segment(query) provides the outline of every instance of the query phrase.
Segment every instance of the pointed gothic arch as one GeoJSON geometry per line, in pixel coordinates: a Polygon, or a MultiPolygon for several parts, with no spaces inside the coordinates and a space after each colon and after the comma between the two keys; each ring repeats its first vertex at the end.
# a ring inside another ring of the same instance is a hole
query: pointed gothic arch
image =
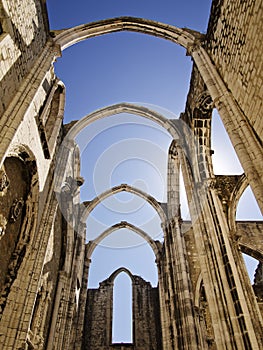
{"type": "Polygon", "coordinates": [[[85,24],[67,29],[56,31],[54,31],[55,37],[55,43],[61,46],[62,50],[66,49],[66,48],[83,40],[105,34],[123,31],[132,31],[159,37],[173,42],[187,49],[191,45],[193,45],[198,38],[202,37],[201,33],[184,28],[182,29],[174,26],[151,20],[141,18],[129,17],[118,17],[85,24]]]}
{"type": "Polygon", "coordinates": [[[259,141],[256,139],[249,123],[244,123],[243,115],[240,110],[232,94],[229,94],[228,89],[211,60],[207,52],[201,45],[204,37],[201,33],[184,28],[183,29],[173,26],[150,20],[131,17],[117,17],[119,18],[108,19],[53,32],[55,37],[54,41],[62,50],[74,44],[86,39],[104,34],[122,31],[132,31],[155,36],[169,40],[187,49],[187,54],[191,55],[198,69],[211,97],[211,102],[213,101],[225,126],[242,165],[246,173],[260,208],[263,210],[263,203],[261,194],[263,166],[262,157],[262,148],[259,141]],[[253,158],[252,154],[258,154],[258,159],[253,158]],[[233,132],[237,127],[238,133],[233,132]],[[241,142],[247,139],[247,143],[241,142]],[[241,122],[243,127],[239,128],[241,122]]]}
{"type": "Polygon", "coordinates": [[[123,272],[127,274],[130,278],[132,282],[134,281],[134,277],[130,270],[124,267],[120,267],[111,274],[108,279],[109,281],[113,282],[118,275],[123,272]]]}
{"type": "Polygon", "coordinates": [[[164,210],[161,205],[155,198],[141,190],[127,184],[120,184],[122,185],[115,186],[96,197],[93,200],[89,202],[84,202],[85,208],[82,213],[81,222],[86,222],[88,216],[95,207],[104,200],[109,197],[113,195],[124,191],[138,196],[140,197],[149,203],[158,214],[162,222],[163,222],[167,219],[166,214],[164,210]]]}
{"type": "MultiPolygon", "coordinates": [[[[183,161],[184,157],[188,159],[188,163],[191,168],[191,171],[198,180],[199,174],[197,158],[194,135],[185,122],[181,119],[168,119],[159,113],[146,107],[128,103],[120,103],[114,105],[108,106],[95,111],[87,115],[73,125],[66,135],[61,146],[56,167],[56,190],[58,194],[61,190],[62,184],[65,179],[66,173],[65,169],[67,168],[69,163],[67,161],[70,157],[70,153],[74,152],[76,145],[75,139],[80,132],[86,127],[95,121],[121,113],[127,113],[143,117],[152,121],[158,124],[166,130],[170,134],[174,141],[177,141],[181,148],[181,152],[178,152],[179,162],[183,161]],[[184,146],[187,142],[187,147],[184,146]]],[[[150,202],[154,202],[152,197],[144,195],[145,199],[149,197],[150,202]]],[[[166,216],[160,215],[161,219],[166,219],[166,216]]],[[[155,203],[153,204],[157,207],[155,203]]]]}
{"type": "Polygon", "coordinates": [[[134,295],[134,280],[133,276],[129,270],[123,267],[114,271],[108,279],[109,283],[112,283],[113,287],[112,290],[112,307],[111,328],[112,326],[111,343],[114,344],[122,344],[120,343],[134,344],[134,303],[133,299],[134,295]],[[122,333],[125,329],[125,334],[122,333]]]}
{"type": "Polygon", "coordinates": [[[147,233],[138,227],[130,223],[125,221],[122,221],[118,223],[114,225],[113,225],[104,231],[95,239],[91,241],[89,241],[87,249],[86,258],[87,259],[91,259],[91,256],[95,249],[103,239],[107,237],[112,233],[117,230],[125,228],[130,230],[134,232],[144,239],[150,246],[157,260],[161,252],[162,245],[161,242],[153,240],[147,233]]]}
{"type": "Polygon", "coordinates": [[[104,107],[93,112],[85,116],[76,123],[73,126],[69,131],[66,136],[66,140],[73,140],[83,128],[98,120],[111,116],[123,113],[127,113],[143,117],[157,123],[162,127],[167,130],[174,139],[179,139],[184,136],[185,123],[181,120],[176,119],[170,120],[165,117],[161,114],[157,112],[146,107],[131,103],[124,102],[104,107]]]}

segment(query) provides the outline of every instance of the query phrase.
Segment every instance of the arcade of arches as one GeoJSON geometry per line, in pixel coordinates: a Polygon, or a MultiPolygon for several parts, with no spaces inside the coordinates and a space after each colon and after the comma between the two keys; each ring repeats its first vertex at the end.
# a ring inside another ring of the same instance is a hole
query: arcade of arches
{"type": "Polygon", "coordinates": [[[247,186],[251,187],[259,207],[263,212],[263,154],[262,150],[263,120],[262,88],[263,84],[262,61],[262,29],[263,8],[261,0],[238,1],[224,0],[213,0],[206,34],[140,18],[124,17],[109,19],[63,30],[50,31],[44,0],[21,0],[18,7],[13,0],[0,0],[0,125],[0,266],[0,343],[2,349],[90,350],[123,349],[146,350],[219,349],[258,350],[263,348],[263,246],[261,221],[236,221],[236,210],[239,200],[247,186]],[[67,125],[63,122],[65,98],[65,86],[54,73],[54,61],[63,58],[62,49],[95,36],[118,31],[133,31],[160,37],[184,48],[193,61],[192,73],[185,109],[178,120],[169,120],[159,113],[144,106],[125,103],[109,106],[91,113],[78,122],[67,125]],[[167,203],[160,203],[150,195],[130,185],[122,184],[107,190],[88,202],[80,203],[80,188],[84,180],[80,175],[80,153],[75,140],[77,136],[88,124],[123,112],[149,119],[158,124],[170,134],[172,140],[167,156],[167,203]],[[88,289],[89,270],[92,253],[103,239],[115,231],[123,228],[131,230],[147,242],[155,255],[158,274],[158,284],[155,288],[123,267],[115,271],[95,289],[88,289]],[[94,240],[86,242],[86,221],[91,211],[103,200],[120,192],[128,192],[145,200],[159,215],[164,238],[163,242],[152,239],[150,233],[126,221],[122,221],[108,228],[94,240]],[[130,344],[112,342],[113,288],[115,278],[123,271],[130,277],[132,289],[133,338],[130,344]],[[210,135],[213,108],[218,111],[244,171],[243,175],[214,175],[210,135]],[[184,221],[180,214],[179,183],[180,170],[183,174],[191,221],[184,221]],[[253,285],[251,285],[242,256],[243,251],[259,261],[253,285]]]}

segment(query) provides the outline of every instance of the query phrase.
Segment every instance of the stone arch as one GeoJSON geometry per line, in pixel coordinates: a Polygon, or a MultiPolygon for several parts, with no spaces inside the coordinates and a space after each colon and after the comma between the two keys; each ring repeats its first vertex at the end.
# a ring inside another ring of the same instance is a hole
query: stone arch
{"type": "Polygon", "coordinates": [[[239,245],[241,252],[248,255],[257,260],[261,262],[263,262],[263,252],[260,248],[256,250],[255,247],[256,246],[251,245],[246,242],[247,243],[242,243],[242,241],[239,245]]]}
{"type": "MultiPolygon", "coordinates": [[[[59,194],[65,180],[66,174],[65,170],[69,165],[68,159],[74,157],[73,154],[76,144],[75,139],[80,132],[87,126],[96,121],[110,116],[122,113],[128,113],[143,117],[152,121],[158,124],[166,130],[177,144],[180,145],[180,152],[178,152],[178,162],[184,164],[186,160],[191,172],[191,173],[194,178],[199,179],[199,174],[197,158],[194,135],[190,129],[184,121],[180,119],[173,119],[171,120],[166,118],[157,112],[143,106],[129,103],[120,103],[114,105],[108,106],[95,111],[84,117],[80,120],[73,124],[67,133],[61,145],[59,157],[57,157],[58,161],[56,167],[55,191],[59,194]],[[187,148],[185,146],[187,142],[187,148]]],[[[145,199],[150,198],[150,202],[154,203],[152,197],[145,195],[145,199]]],[[[160,215],[162,221],[166,221],[166,215],[160,215]]],[[[86,213],[85,208],[83,213],[86,213]]]]}
{"type": "Polygon", "coordinates": [[[123,272],[127,274],[130,278],[132,282],[134,281],[134,277],[132,273],[131,274],[130,270],[124,267],[121,267],[117,269],[109,276],[108,280],[112,282],[113,282],[118,275],[123,272]]]}
{"type": "Polygon", "coordinates": [[[262,181],[260,175],[263,169],[257,165],[263,163],[257,160],[251,158],[251,154],[261,154],[261,146],[253,136],[250,124],[245,124],[240,131],[238,137],[231,132],[243,121],[243,116],[238,107],[232,95],[227,92],[227,87],[217,71],[205,49],[200,45],[204,37],[201,33],[187,29],[181,29],[173,26],[150,20],[131,17],[120,17],[86,24],[71,28],[53,32],[54,37],[54,41],[62,50],[74,44],[86,39],[100,35],[122,31],[132,31],[155,36],[166,39],[178,44],[187,49],[187,54],[191,55],[206,85],[211,98],[221,117],[224,124],[228,126],[227,130],[234,147],[235,147],[240,161],[246,165],[244,168],[250,180],[252,188],[258,201],[259,205],[262,211],[262,200],[261,195],[262,181]],[[245,134],[249,135],[247,144],[243,148],[237,145],[243,144],[242,140],[245,134]],[[236,116],[233,119],[232,115],[236,116]]]}
{"type": "Polygon", "coordinates": [[[63,50],[70,46],[86,39],[105,34],[123,31],[137,32],[159,37],[173,42],[187,49],[195,43],[196,39],[202,38],[202,34],[196,31],[192,31],[184,28],[182,29],[174,26],[151,20],[132,17],[118,17],[85,24],[71,28],[62,30],[54,31],[55,39],[56,44],[60,45],[61,49],[63,50]]]}
{"type": "Polygon", "coordinates": [[[35,118],[37,123],[39,134],[45,158],[50,159],[54,153],[55,149],[57,136],[62,123],[63,116],[64,112],[65,102],[65,87],[62,81],[56,79],[53,86],[51,88],[46,97],[45,103],[43,105],[40,109],[38,114],[35,118]]]}
{"type": "Polygon", "coordinates": [[[130,344],[134,344],[134,326],[135,320],[134,289],[135,279],[130,271],[126,267],[121,267],[113,272],[108,279],[108,283],[112,284],[112,290],[111,331],[111,344],[121,344],[125,343],[130,344]],[[124,286],[119,284],[116,280],[121,274],[129,284],[124,286]],[[124,336],[120,329],[125,325],[126,331],[124,336]],[[120,303],[120,298],[122,300],[120,303]]]}
{"type": "Polygon", "coordinates": [[[242,227],[242,222],[236,221],[236,213],[237,207],[242,196],[244,192],[247,188],[249,184],[248,180],[244,172],[239,178],[232,192],[230,199],[230,205],[228,210],[229,222],[230,227],[233,232],[237,232],[238,244],[239,248],[241,252],[246,254],[262,262],[263,262],[263,253],[261,241],[258,234],[256,234],[257,230],[255,228],[254,231],[255,235],[252,240],[252,237],[246,234],[246,227],[242,227]]]}
{"type": "Polygon", "coordinates": [[[131,230],[140,236],[149,244],[153,251],[157,260],[161,251],[162,246],[161,242],[153,240],[147,233],[138,227],[129,223],[125,221],[123,221],[113,225],[100,234],[96,239],[89,242],[88,245],[87,253],[86,257],[87,259],[91,259],[92,254],[95,249],[103,239],[110,235],[111,233],[120,229],[126,228],[131,230]]]}
{"type": "MultiPolygon", "coordinates": [[[[97,36],[122,31],[131,31],[159,37],[173,42],[187,49],[187,54],[191,55],[207,87],[209,100],[205,99],[205,106],[210,108],[212,106],[216,107],[225,125],[227,124],[232,125],[228,131],[230,137],[235,147],[236,141],[230,130],[234,130],[234,124],[238,124],[242,117],[242,113],[236,113],[238,108],[232,95],[227,93],[227,88],[217,71],[205,49],[200,45],[204,37],[201,33],[184,28],[180,28],[155,21],[140,18],[128,17],[119,17],[85,24],[71,28],[54,31],[54,42],[60,46],[62,50],[74,44],[86,39],[97,36]],[[230,118],[234,109],[234,114],[237,120],[230,118]]],[[[261,193],[258,189],[260,180],[256,180],[255,174],[259,173],[252,160],[250,163],[251,170],[247,166],[247,174],[250,178],[251,184],[262,211],[262,204],[261,193]]],[[[253,153],[239,147],[237,151],[240,160],[253,153]]],[[[259,149],[259,145],[251,139],[248,143],[251,148],[259,149]]],[[[249,129],[250,134],[250,126],[246,124],[243,128],[249,129]]],[[[261,154],[261,148],[258,153],[261,154]]]]}
{"type": "Polygon", "coordinates": [[[239,179],[231,195],[230,201],[230,205],[228,210],[229,218],[229,222],[230,228],[234,230],[236,226],[236,222],[235,224],[236,218],[236,211],[238,204],[239,201],[246,188],[247,188],[249,184],[247,178],[245,174],[242,174],[239,179]]]}
{"type": "Polygon", "coordinates": [[[194,304],[197,308],[199,303],[200,292],[201,286],[203,282],[203,279],[201,273],[199,273],[196,283],[195,290],[194,300],[194,304]]]}
{"type": "Polygon", "coordinates": [[[66,136],[67,141],[75,139],[77,135],[83,128],[96,121],[107,117],[122,113],[127,113],[143,117],[157,123],[169,132],[174,139],[178,139],[183,136],[185,126],[183,120],[169,120],[159,113],[146,107],[134,104],[124,102],[117,104],[108,106],[97,110],[87,115],[77,122],[73,126],[69,131],[66,136]]]}
{"type": "MultiPolygon", "coordinates": [[[[177,120],[169,120],[157,112],[139,105],[127,103],[121,103],[102,108],[91,113],[75,123],[73,125],[69,130],[64,139],[61,145],[60,152],[56,166],[55,183],[55,192],[60,193],[66,174],[66,170],[70,163],[67,161],[72,155],[76,146],[75,138],[85,127],[98,120],[114,115],[122,113],[128,113],[143,117],[152,121],[158,124],[166,130],[171,135],[174,140],[178,140],[180,144],[184,145],[185,139],[187,134],[187,140],[192,135],[191,131],[185,123],[185,122],[179,119],[177,120]]],[[[192,169],[198,178],[198,168],[192,169]]],[[[182,148],[183,153],[190,153],[184,148],[182,148]]],[[[165,215],[161,217],[165,220],[165,215]]],[[[195,143],[193,139],[191,143],[195,143]]],[[[190,150],[194,152],[194,149],[190,150]]],[[[191,164],[195,164],[193,161],[191,164]]]]}
{"type": "Polygon", "coordinates": [[[89,202],[83,202],[86,207],[82,213],[81,222],[86,222],[88,216],[95,207],[101,202],[112,195],[125,191],[136,195],[142,198],[146,201],[155,209],[159,216],[162,222],[165,222],[166,218],[166,214],[163,209],[160,203],[156,201],[156,199],[151,196],[147,194],[143,191],[127,184],[120,184],[122,185],[115,186],[96,197],[91,201],[89,202]]]}

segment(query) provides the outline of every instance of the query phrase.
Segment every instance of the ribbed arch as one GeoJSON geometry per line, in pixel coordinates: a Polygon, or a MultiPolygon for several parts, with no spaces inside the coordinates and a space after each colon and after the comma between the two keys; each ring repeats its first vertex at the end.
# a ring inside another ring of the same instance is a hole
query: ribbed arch
{"type": "Polygon", "coordinates": [[[66,136],[66,140],[71,140],[75,139],[78,134],[86,127],[92,123],[103,118],[124,113],[132,114],[138,116],[140,116],[155,122],[168,131],[173,138],[177,140],[183,137],[184,133],[185,123],[181,120],[170,120],[165,117],[159,113],[146,107],[130,103],[118,103],[120,104],[111,105],[97,110],[85,116],[75,124],[70,130],[66,136]]]}
{"type": "Polygon", "coordinates": [[[95,207],[105,199],[113,195],[124,191],[127,192],[134,194],[144,199],[145,200],[155,209],[159,216],[162,222],[166,222],[166,215],[160,203],[156,201],[157,200],[143,191],[127,184],[120,184],[122,185],[116,186],[104,192],[98,196],[93,199],[92,201],[88,202],[85,203],[86,207],[83,212],[81,220],[82,222],[86,222],[88,216],[95,207]]]}
{"type": "Polygon", "coordinates": [[[263,262],[263,252],[260,248],[256,250],[255,251],[255,247],[251,244],[250,246],[248,243],[244,243],[243,245],[242,241],[239,245],[239,247],[242,253],[243,253],[250,256],[255,259],[260,261],[263,262]]]}
{"type": "Polygon", "coordinates": [[[133,301],[133,277],[129,270],[123,267],[114,272],[110,277],[109,280],[113,285],[113,296],[112,319],[112,343],[133,343],[134,339],[133,338],[133,308],[134,310],[133,301]]]}
{"type": "Polygon", "coordinates": [[[109,278],[109,281],[113,282],[118,275],[123,272],[127,274],[130,278],[132,281],[133,283],[134,279],[133,276],[129,269],[128,269],[124,267],[121,267],[119,268],[112,273],[109,278]]]}
{"type": "Polygon", "coordinates": [[[63,50],[81,41],[94,37],[115,32],[126,31],[137,32],[162,38],[173,42],[187,49],[190,46],[194,44],[196,39],[201,37],[202,34],[196,31],[190,31],[192,30],[178,28],[174,26],[151,20],[132,17],[118,17],[89,23],[66,29],[54,31],[56,44],[60,45],[61,49],[63,50]]]}
{"type": "Polygon", "coordinates": [[[236,212],[239,201],[242,195],[246,189],[249,184],[247,178],[245,174],[242,174],[239,179],[234,189],[230,199],[230,204],[231,202],[228,212],[229,210],[229,224],[231,228],[231,229],[235,230],[236,226],[236,212]]]}
{"type": "Polygon", "coordinates": [[[87,255],[87,259],[91,259],[92,254],[95,249],[103,239],[109,236],[112,232],[125,228],[130,230],[134,232],[140,236],[149,244],[153,251],[157,259],[161,251],[162,244],[158,241],[154,241],[147,233],[138,227],[131,224],[125,221],[122,221],[110,227],[100,234],[96,239],[89,242],[88,245],[87,255]]]}

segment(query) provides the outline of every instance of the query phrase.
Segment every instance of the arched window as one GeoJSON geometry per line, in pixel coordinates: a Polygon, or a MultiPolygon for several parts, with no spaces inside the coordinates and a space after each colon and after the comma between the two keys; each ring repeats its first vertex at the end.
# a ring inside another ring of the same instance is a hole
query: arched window
{"type": "Polygon", "coordinates": [[[236,219],[239,220],[243,220],[252,221],[256,220],[258,221],[263,219],[260,210],[250,186],[248,186],[242,195],[238,203],[236,214],[236,219]]]}
{"type": "Polygon", "coordinates": [[[133,343],[133,324],[132,301],[132,285],[130,277],[125,272],[121,272],[114,280],[113,298],[113,305],[112,328],[112,343],[133,343]]]}
{"type": "Polygon", "coordinates": [[[252,285],[254,282],[255,272],[259,263],[259,261],[247,254],[243,253],[242,254],[243,258],[247,269],[247,271],[252,285]]]}
{"type": "Polygon", "coordinates": [[[212,117],[211,134],[211,148],[214,152],[212,157],[213,161],[214,174],[227,175],[231,175],[242,174],[243,170],[226,130],[222,121],[216,109],[214,109],[212,117]]]}

